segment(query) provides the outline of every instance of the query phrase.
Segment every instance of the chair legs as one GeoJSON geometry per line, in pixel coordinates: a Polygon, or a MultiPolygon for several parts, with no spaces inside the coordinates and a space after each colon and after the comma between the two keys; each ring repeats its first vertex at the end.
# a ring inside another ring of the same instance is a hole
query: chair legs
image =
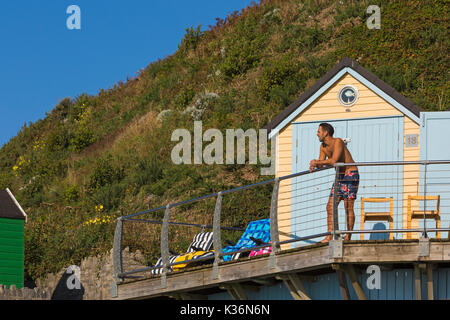
{"type": "MultiPolygon", "coordinates": [[[[362,232],[364,229],[364,216],[362,216],[361,219],[361,228],[360,228],[362,232]]],[[[361,233],[360,238],[362,240],[364,240],[364,233],[361,233]]]]}
{"type": "MultiPolygon", "coordinates": [[[[391,221],[389,222],[390,230],[393,230],[393,221],[391,221]]],[[[389,235],[389,239],[392,240],[393,240],[393,232],[390,232],[389,235]]]]}

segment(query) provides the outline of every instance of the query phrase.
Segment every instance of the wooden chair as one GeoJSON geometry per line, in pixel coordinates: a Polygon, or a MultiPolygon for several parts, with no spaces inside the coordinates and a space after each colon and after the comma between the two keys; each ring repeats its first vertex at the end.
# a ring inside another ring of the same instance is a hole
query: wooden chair
{"type": "MultiPolygon", "coordinates": [[[[411,229],[412,219],[423,219],[424,217],[436,220],[436,228],[440,228],[440,195],[434,196],[414,196],[408,195],[407,214],[407,229],[411,229]],[[436,201],[436,210],[412,210],[411,204],[412,200],[419,201],[423,201],[427,200],[436,201]]],[[[412,233],[408,231],[407,235],[407,239],[412,239],[412,233]]],[[[436,238],[440,238],[440,232],[436,232],[436,238]]]]}
{"type": "MultiPolygon", "coordinates": [[[[389,221],[389,228],[393,230],[393,197],[387,198],[367,198],[361,197],[361,230],[364,230],[364,223],[367,221],[389,221]],[[365,202],[373,203],[377,203],[390,202],[390,208],[389,212],[365,212],[365,202]]],[[[388,239],[393,239],[393,233],[391,232],[388,239]]],[[[364,240],[364,233],[361,233],[361,240],[364,240]]]]}

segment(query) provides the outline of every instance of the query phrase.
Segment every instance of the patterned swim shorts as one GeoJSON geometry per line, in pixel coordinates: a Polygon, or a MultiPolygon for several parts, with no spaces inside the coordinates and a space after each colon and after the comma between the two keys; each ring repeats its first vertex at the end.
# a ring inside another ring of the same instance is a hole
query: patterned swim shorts
{"type": "MultiPolygon", "coordinates": [[[[356,199],[359,183],[359,178],[360,180],[359,174],[357,170],[354,170],[339,174],[338,181],[338,191],[337,196],[346,199],[356,199]]],[[[330,195],[330,197],[333,197],[334,189],[334,184],[333,184],[330,195]]]]}

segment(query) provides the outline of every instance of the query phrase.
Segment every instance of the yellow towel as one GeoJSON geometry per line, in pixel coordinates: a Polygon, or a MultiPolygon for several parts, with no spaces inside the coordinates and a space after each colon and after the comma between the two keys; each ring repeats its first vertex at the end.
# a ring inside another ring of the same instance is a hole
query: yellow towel
{"type": "MultiPolygon", "coordinates": [[[[214,250],[210,250],[212,251],[197,251],[189,253],[186,253],[182,255],[180,255],[175,259],[174,263],[191,260],[192,258],[196,256],[200,256],[206,253],[210,252],[214,252],[214,250]]],[[[184,268],[190,263],[195,262],[195,260],[191,261],[190,261],[184,264],[177,264],[172,266],[173,270],[174,271],[178,271],[184,268]]]]}

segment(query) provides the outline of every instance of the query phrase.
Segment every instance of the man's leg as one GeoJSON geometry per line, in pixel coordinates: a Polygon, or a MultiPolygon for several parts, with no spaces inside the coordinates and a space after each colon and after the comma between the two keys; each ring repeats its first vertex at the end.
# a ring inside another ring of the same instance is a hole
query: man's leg
{"type": "MultiPolygon", "coordinates": [[[[346,214],[347,230],[353,230],[355,219],[354,209],[354,205],[355,199],[348,198],[350,199],[344,199],[344,203],[346,214]]],[[[351,238],[351,234],[346,234],[344,240],[350,240],[351,238]]]]}
{"type": "MultiPolygon", "coordinates": [[[[327,213],[327,218],[328,232],[331,232],[333,229],[333,197],[329,197],[329,200],[326,207],[327,213]]],[[[321,241],[321,243],[330,241],[331,239],[332,241],[332,235],[328,235],[325,239],[321,241]]],[[[342,199],[343,198],[339,197],[337,199],[337,206],[338,206],[340,202],[342,199]]]]}

